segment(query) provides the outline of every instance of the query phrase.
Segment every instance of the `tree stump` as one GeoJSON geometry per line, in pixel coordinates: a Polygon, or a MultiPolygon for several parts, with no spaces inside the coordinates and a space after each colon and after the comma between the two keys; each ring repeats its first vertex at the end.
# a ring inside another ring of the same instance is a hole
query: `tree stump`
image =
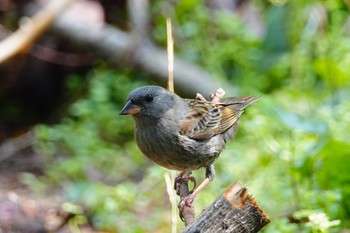
{"type": "Polygon", "coordinates": [[[260,208],[250,195],[247,194],[247,189],[239,183],[234,183],[223,194],[198,216],[196,220],[189,224],[183,231],[183,233],[203,233],[207,232],[214,233],[230,232],[231,233],[252,233],[257,232],[270,222],[269,218],[260,208]]]}

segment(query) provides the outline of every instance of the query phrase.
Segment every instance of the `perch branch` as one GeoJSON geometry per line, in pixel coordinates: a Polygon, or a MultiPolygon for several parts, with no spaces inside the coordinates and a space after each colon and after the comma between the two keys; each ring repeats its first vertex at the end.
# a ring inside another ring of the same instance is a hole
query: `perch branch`
{"type": "MultiPolygon", "coordinates": [[[[187,206],[187,205],[183,207],[179,214],[180,214],[181,219],[184,221],[186,226],[192,223],[195,219],[195,214],[194,203],[192,207],[187,206]]],[[[180,202],[186,197],[190,195],[191,194],[188,185],[188,181],[185,181],[180,183],[178,189],[177,188],[177,193],[180,197],[180,202]]],[[[183,176],[184,179],[188,178],[191,174],[191,172],[186,172],[183,176]]]]}

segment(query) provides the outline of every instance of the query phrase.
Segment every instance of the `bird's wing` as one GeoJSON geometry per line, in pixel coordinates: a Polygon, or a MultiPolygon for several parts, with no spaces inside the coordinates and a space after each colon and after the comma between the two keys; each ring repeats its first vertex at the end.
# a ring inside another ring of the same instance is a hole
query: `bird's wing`
{"type": "Polygon", "coordinates": [[[203,140],[211,137],[215,135],[220,123],[222,116],[220,109],[214,105],[213,105],[208,102],[196,100],[186,100],[188,104],[189,109],[187,113],[181,126],[180,133],[194,139],[201,139],[203,140]]]}
{"type": "Polygon", "coordinates": [[[222,118],[222,119],[220,123],[220,133],[224,133],[225,132],[233,126],[239,119],[239,118],[243,112],[245,107],[257,100],[257,99],[261,97],[255,96],[243,96],[239,97],[231,97],[223,99],[220,103],[217,104],[221,106],[222,118]]]}
{"type": "Polygon", "coordinates": [[[220,104],[224,106],[229,106],[229,108],[231,108],[235,110],[242,110],[246,107],[261,97],[258,96],[243,96],[239,97],[233,97],[225,98],[221,100],[220,104]]]}
{"type": "Polygon", "coordinates": [[[189,111],[187,113],[181,126],[180,133],[194,139],[203,140],[207,139],[215,135],[226,132],[229,129],[236,123],[242,113],[244,108],[248,105],[260,97],[249,96],[247,97],[233,97],[224,99],[219,103],[213,104],[209,102],[197,100],[192,100],[186,99],[189,107],[189,111]]]}

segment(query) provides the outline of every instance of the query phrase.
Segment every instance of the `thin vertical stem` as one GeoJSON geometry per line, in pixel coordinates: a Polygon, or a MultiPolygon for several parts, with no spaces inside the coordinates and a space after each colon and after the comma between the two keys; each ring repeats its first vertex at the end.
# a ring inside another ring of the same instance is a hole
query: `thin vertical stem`
{"type": "Polygon", "coordinates": [[[171,19],[169,18],[168,17],[166,21],[167,29],[167,45],[168,63],[168,91],[174,92],[173,72],[174,67],[173,62],[174,61],[173,54],[173,45],[174,43],[172,33],[172,28],[171,19]]]}
{"type": "Polygon", "coordinates": [[[175,171],[171,171],[169,176],[169,173],[165,173],[164,176],[166,184],[168,196],[169,196],[169,201],[171,205],[171,217],[172,233],[176,233],[177,231],[177,213],[176,198],[176,194],[173,188],[174,187],[175,171]]]}
{"type": "MultiPolygon", "coordinates": [[[[173,66],[174,61],[173,46],[174,43],[172,33],[172,28],[171,19],[167,18],[166,22],[167,34],[167,44],[168,66],[168,89],[169,91],[174,92],[174,87],[173,74],[174,64],[173,66]]],[[[171,204],[171,215],[172,233],[176,233],[177,231],[177,212],[176,197],[176,193],[172,185],[167,185],[168,187],[168,193],[171,204]]],[[[175,171],[170,171],[171,182],[173,185],[176,176],[175,171]]]]}

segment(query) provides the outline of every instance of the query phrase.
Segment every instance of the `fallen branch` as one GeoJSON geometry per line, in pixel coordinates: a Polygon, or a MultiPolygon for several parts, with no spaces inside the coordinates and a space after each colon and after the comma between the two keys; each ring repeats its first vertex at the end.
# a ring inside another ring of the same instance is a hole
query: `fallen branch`
{"type": "Polygon", "coordinates": [[[66,6],[72,2],[72,0],[54,0],[56,1],[51,1],[42,9],[36,14],[32,17],[27,19],[20,27],[19,29],[0,43],[0,64],[4,62],[18,54],[22,52],[26,52],[51,24],[55,17],[56,17],[64,10],[66,6]]]}
{"type": "MultiPolygon", "coordinates": [[[[51,30],[58,37],[67,39],[81,47],[85,46],[89,51],[93,51],[98,57],[108,61],[110,65],[120,67],[126,67],[125,60],[130,67],[130,64],[134,65],[146,73],[150,74],[156,80],[160,82],[166,83],[168,71],[167,56],[166,50],[158,47],[152,42],[148,35],[148,30],[144,28],[141,31],[140,26],[148,25],[148,17],[146,17],[142,25],[141,19],[147,10],[142,8],[148,6],[147,1],[129,1],[129,10],[131,21],[131,32],[126,32],[105,23],[97,24],[89,23],[82,17],[75,17],[74,14],[61,14],[56,18],[51,26],[51,30]]],[[[227,81],[214,76],[196,65],[175,56],[174,59],[174,78],[175,82],[182,94],[188,94],[200,92],[206,95],[214,88],[212,87],[225,86],[227,91],[230,96],[236,96],[238,92],[237,88],[227,81]]],[[[32,15],[35,10],[41,10],[31,4],[28,4],[27,13],[32,15]]],[[[29,40],[30,44],[38,37],[34,37],[29,40]]]]}
{"type": "MultiPolygon", "coordinates": [[[[166,83],[168,72],[167,51],[156,46],[147,38],[141,41],[135,46],[133,42],[135,38],[132,33],[128,33],[106,24],[98,26],[92,25],[87,26],[85,22],[80,21],[79,19],[73,18],[69,15],[63,14],[53,23],[53,30],[57,36],[62,36],[73,42],[90,48],[90,51],[94,51],[102,58],[110,62],[110,64],[118,66],[123,60],[132,58],[134,64],[142,70],[152,75],[160,81],[166,83]]],[[[174,59],[174,76],[175,84],[183,93],[193,93],[200,92],[204,94],[209,94],[213,87],[221,86],[225,86],[228,93],[232,96],[237,95],[237,89],[226,81],[222,80],[210,74],[199,67],[175,56],[174,59]]]]}
{"type": "Polygon", "coordinates": [[[246,232],[253,233],[257,232],[270,222],[269,217],[264,214],[264,213],[256,203],[251,196],[247,194],[247,189],[239,183],[235,183],[227,189],[223,195],[222,195],[200,214],[196,220],[184,229],[183,233],[199,232],[203,233],[207,232],[214,233],[228,232],[233,233],[242,233],[246,232]]]}

